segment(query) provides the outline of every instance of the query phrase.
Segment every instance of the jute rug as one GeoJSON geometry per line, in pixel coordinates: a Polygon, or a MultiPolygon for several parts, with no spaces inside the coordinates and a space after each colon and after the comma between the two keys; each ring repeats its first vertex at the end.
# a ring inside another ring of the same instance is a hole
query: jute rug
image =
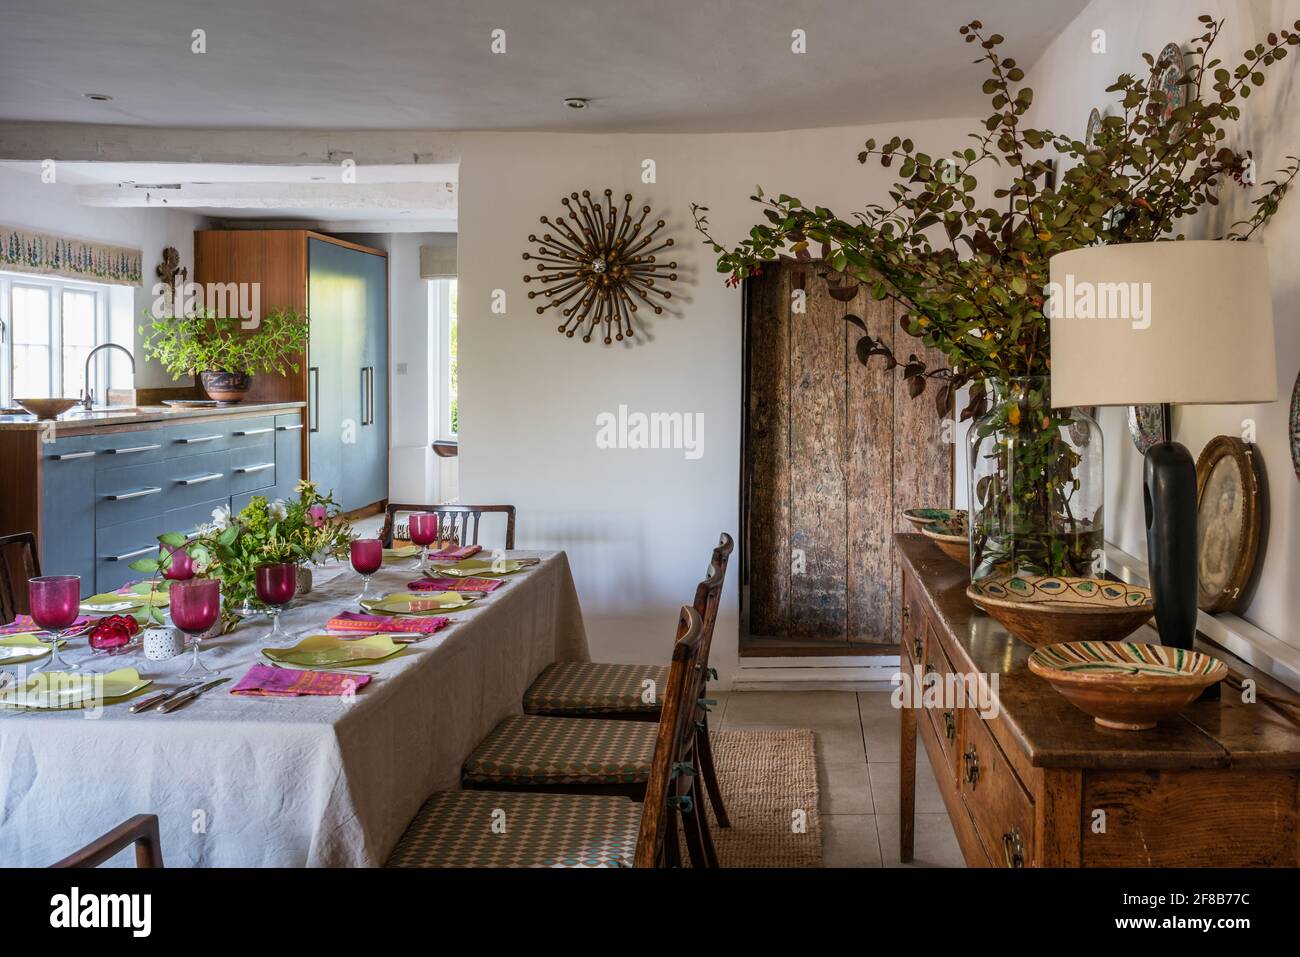
{"type": "Polygon", "coordinates": [[[712,731],[713,753],[731,828],[719,828],[705,793],[700,789],[700,801],[707,809],[710,828],[722,868],[821,868],[823,852],[815,751],[815,736],[811,730],[712,731]]]}

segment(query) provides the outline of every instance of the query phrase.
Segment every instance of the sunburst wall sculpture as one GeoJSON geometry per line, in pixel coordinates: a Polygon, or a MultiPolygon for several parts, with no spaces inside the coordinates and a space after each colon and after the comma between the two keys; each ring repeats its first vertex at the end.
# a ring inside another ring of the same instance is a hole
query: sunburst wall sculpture
{"type": "Polygon", "coordinates": [[[582,339],[589,343],[598,327],[603,327],[605,345],[636,336],[632,318],[642,304],[660,315],[664,308],[656,299],[670,300],[672,293],[662,287],[663,280],[676,281],[676,261],[660,262],[656,254],[675,245],[672,238],[656,239],[665,222],[661,218],[648,228],[645,224],[652,208],[643,205],[638,220],[631,217],[631,194],[625,194],[621,216],[609,188],[604,191],[605,203],[593,202],[589,191],[575,192],[560,201],[568,212],[554,220],[542,215],[539,222],[555,230],[539,236],[530,233],[528,240],[539,245],[538,253],[523,253],[523,259],[536,264],[537,276],[524,275],[524,282],[539,282],[544,288],[527,292],[530,299],[544,298],[546,302],[535,309],[540,316],[552,308],[562,320],[556,329],[570,338],[586,324],[582,339]]]}

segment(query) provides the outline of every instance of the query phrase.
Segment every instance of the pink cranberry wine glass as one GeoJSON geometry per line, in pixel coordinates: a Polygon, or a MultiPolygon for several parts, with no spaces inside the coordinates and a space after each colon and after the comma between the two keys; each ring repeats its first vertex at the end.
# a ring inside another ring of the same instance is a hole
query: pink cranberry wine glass
{"type": "Polygon", "coordinates": [[[352,566],[363,578],[363,587],[356,599],[357,603],[367,598],[370,580],[370,576],[381,567],[383,555],[382,542],[377,539],[355,539],[350,544],[350,558],[352,566]]]}
{"type": "Polygon", "coordinates": [[[408,521],[409,532],[412,542],[420,546],[420,560],[417,568],[422,574],[427,570],[427,546],[436,541],[438,532],[438,519],[436,513],[426,512],[417,512],[410,515],[408,521]]]}
{"type": "Polygon", "coordinates": [[[80,665],[65,661],[60,654],[59,645],[76,620],[80,602],[80,576],[44,576],[30,579],[28,583],[28,597],[31,616],[38,626],[52,635],[52,647],[49,659],[33,670],[37,672],[51,670],[76,670],[80,665]]]}
{"type": "Polygon", "coordinates": [[[282,643],[290,637],[281,629],[280,618],[282,607],[290,603],[296,592],[297,566],[291,562],[266,564],[257,567],[255,571],[255,585],[257,597],[267,606],[273,625],[269,640],[274,643],[282,643]]]}
{"type": "Polygon", "coordinates": [[[217,623],[220,612],[220,579],[191,579],[184,581],[173,581],[169,590],[171,619],[173,624],[191,638],[194,651],[191,666],[182,672],[182,676],[196,676],[201,677],[218,673],[219,669],[209,668],[200,661],[199,652],[202,636],[217,623]]]}
{"type": "Polygon", "coordinates": [[[163,544],[160,549],[160,559],[170,554],[170,561],[161,573],[164,578],[173,581],[184,581],[193,578],[194,572],[193,561],[187,551],[182,547],[174,547],[163,544]]]}

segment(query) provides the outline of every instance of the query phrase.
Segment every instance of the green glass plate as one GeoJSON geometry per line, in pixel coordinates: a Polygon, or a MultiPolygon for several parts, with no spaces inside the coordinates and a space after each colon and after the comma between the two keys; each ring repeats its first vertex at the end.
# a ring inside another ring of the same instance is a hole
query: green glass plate
{"type": "Polygon", "coordinates": [[[415,545],[408,545],[392,548],[383,549],[383,559],[386,561],[397,560],[418,557],[420,550],[419,546],[415,545]]]}
{"type": "Polygon", "coordinates": [[[274,661],[307,666],[322,666],[377,662],[401,653],[407,646],[395,643],[389,635],[373,635],[355,639],[346,639],[333,635],[320,634],[308,636],[292,647],[284,648],[267,647],[262,649],[263,655],[274,661]]]}
{"type": "Polygon", "coordinates": [[[64,672],[43,672],[30,676],[20,684],[0,692],[0,706],[50,710],[78,708],[97,701],[109,702],[122,699],[139,691],[151,684],[153,679],[142,678],[134,668],[123,668],[103,674],[64,672]]]}
{"type": "Polygon", "coordinates": [[[516,573],[534,564],[512,559],[504,559],[497,562],[487,559],[470,558],[448,565],[434,565],[435,570],[439,573],[457,577],[491,577],[516,573]]]}
{"type": "Polygon", "coordinates": [[[368,599],[361,602],[361,607],[368,612],[379,612],[392,614],[432,615],[469,606],[476,600],[476,596],[469,596],[453,591],[427,593],[394,593],[379,599],[368,599]]]}
{"type": "MultiPolygon", "coordinates": [[[[0,638],[0,664],[7,665],[19,664],[36,660],[50,654],[50,645],[39,640],[35,633],[20,633],[0,638]]],[[[60,641],[60,648],[66,646],[66,641],[60,641]]]]}

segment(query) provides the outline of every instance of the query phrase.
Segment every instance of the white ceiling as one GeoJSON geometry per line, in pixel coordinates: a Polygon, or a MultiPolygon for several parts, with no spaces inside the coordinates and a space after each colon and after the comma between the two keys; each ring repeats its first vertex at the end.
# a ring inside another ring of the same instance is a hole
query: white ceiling
{"type": "Polygon", "coordinates": [[[304,129],[511,129],[719,131],[789,129],[974,114],[985,109],[973,48],[962,43],[956,28],[975,17],[1012,39],[1004,50],[1026,66],[1086,4],[1084,0],[506,0],[43,0],[5,0],[0,22],[0,119],[156,126],[304,129]],[[807,53],[791,53],[791,31],[806,31],[807,53]],[[191,53],[191,32],[205,29],[207,53],[191,53]],[[562,104],[569,95],[591,98],[590,108],[575,112],[562,104]],[[506,53],[489,50],[494,29],[505,30],[506,53]],[[84,93],[110,93],[112,102],[90,102],[84,93]]]}

